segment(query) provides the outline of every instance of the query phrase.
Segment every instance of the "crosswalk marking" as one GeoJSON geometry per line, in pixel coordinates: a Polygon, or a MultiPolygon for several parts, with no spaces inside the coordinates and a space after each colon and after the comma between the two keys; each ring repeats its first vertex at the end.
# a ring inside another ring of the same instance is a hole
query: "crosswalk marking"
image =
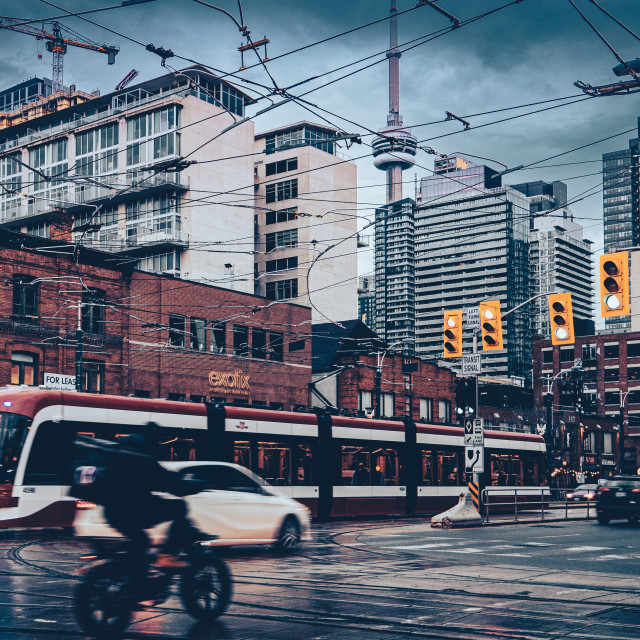
{"type": "Polygon", "coordinates": [[[613,548],[608,547],[588,546],[579,546],[577,547],[570,547],[565,549],[565,551],[570,552],[578,552],[599,551],[609,550],[613,548]]]}

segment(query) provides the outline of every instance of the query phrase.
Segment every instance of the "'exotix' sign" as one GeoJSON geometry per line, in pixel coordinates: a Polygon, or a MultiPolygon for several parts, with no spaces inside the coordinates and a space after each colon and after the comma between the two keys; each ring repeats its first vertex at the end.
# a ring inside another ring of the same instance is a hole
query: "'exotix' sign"
{"type": "Polygon", "coordinates": [[[209,383],[212,388],[218,390],[222,387],[230,393],[248,395],[250,390],[249,379],[249,375],[244,375],[239,369],[232,373],[213,371],[209,372],[209,383]]]}

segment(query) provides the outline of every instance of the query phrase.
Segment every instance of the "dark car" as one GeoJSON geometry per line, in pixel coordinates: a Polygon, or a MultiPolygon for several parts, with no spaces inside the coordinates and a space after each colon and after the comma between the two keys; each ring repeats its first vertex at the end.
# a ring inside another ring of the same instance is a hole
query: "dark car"
{"type": "Polygon", "coordinates": [[[596,493],[600,485],[596,484],[583,484],[566,493],[566,499],[572,501],[591,501],[595,499],[596,493]]]}
{"type": "Polygon", "coordinates": [[[606,480],[606,483],[599,488],[596,497],[597,503],[596,507],[597,519],[600,524],[608,524],[611,519],[627,519],[631,522],[637,522],[640,517],[640,476],[615,476],[606,480]]]}

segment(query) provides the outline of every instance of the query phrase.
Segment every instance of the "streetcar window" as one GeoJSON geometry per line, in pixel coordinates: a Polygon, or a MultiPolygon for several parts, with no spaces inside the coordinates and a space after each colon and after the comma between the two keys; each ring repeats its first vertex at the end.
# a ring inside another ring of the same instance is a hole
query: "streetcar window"
{"type": "Polygon", "coordinates": [[[434,484],[433,452],[429,450],[422,450],[421,461],[421,474],[419,484],[429,486],[434,484]]]}
{"type": "Polygon", "coordinates": [[[395,486],[399,485],[399,468],[398,453],[395,449],[366,447],[346,445],[341,447],[341,456],[340,477],[336,479],[338,484],[345,485],[380,485],[395,486]]]}
{"type": "Polygon", "coordinates": [[[461,470],[458,451],[436,451],[435,454],[437,462],[437,484],[441,486],[457,486],[461,484],[461,470]]]}
{"type": "Polygon", "coordinates": [[[16,414],[6,413],[0,413],[0,484],[8,484],[13,483],[15,477],[15,473],[29,427],[30,421],[25,417],[16,414]]]}
{"type": "Polygon", "coordinates": [[[53,485],[70,484],[74,453],[73,442],[76,430],[64,423],[44,422],[37,427],[26,468],[24,479],[24,484],[43,485],[53,485]]]}
{"type": "Polygon", "coordinates": [[[253,468],[252,467],[251,462],[251,452],[250,443],[247,441],[236,441],[234,449],[234,463],[245,467],[249,469],[253,468]]]}
{"type": "Polygon", "coordinates": [[[491,484],[497,486],[519,486],[523,485],[524,467],[523,460],[521,454],[507,454],[491,453],[490,458],[491,484]]]}
{"type": "Polygon", "coordinates": [[[311,447],[303,444],[293,444],[286,442],[260,441],[256,442],[242,441],[236,441],[234,449],[234,462],[252,470],[269,483],[276,486],[296,485],[301,486],[312,486],[314,482],[312,471],[313,465],[312,451],[311,447]]]}
{"type": "Polygon", "coordinates": [[[273,442],[258,442],[258,469],[255,471],[268,482],[273,485],[279,486],[291,484],[291,451],[289,446],[285,444],[273,442]]]}

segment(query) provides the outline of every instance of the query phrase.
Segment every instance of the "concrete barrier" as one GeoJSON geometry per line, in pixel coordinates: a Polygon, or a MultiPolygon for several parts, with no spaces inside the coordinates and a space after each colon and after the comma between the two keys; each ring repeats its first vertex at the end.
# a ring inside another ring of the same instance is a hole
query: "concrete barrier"
{"type": "Polygon", "coordinates": [[[472,497],[470,492],[460,493],[460,496],[458,504],[446,511],[432,517],[431,522],[432,527],[442,526],[443,528],[466,526],[473,526],[482,524],[482,520],[473,503],[472,497]]]}

